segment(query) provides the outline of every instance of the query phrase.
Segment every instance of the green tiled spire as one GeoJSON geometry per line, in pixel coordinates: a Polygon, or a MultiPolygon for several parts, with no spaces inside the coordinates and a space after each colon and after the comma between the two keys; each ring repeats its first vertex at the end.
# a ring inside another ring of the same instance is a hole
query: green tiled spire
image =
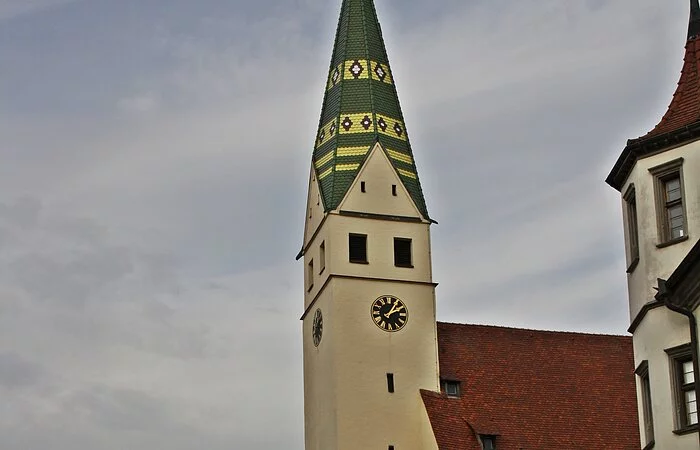
{"type": "Polygon", "coordinates": [[[336,209],[346,194],[368,154],[377,141],[381,144],[403,183],[426,220],[428,215],[411,148],[406,129],[373,0],[343,0],[314,152],[313,161],[320,184],[326,212],[336,209]]]}

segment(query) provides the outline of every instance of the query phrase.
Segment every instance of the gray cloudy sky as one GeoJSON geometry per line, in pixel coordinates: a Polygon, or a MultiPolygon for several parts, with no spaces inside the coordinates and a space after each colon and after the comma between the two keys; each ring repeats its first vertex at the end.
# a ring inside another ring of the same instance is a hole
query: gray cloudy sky
{"type": "MultiPolygon", "coordinates": [[[[301,348],[302,266],[293,260],[301,243],[308,170],[340,0],[0,0],[0,447],[4,450],[303,449],[301,348]]],[[[440,320],[624,334],[628,323],[619,198],[603,181],[626,140],[650,129],[669,103],[681,68],[688,2],[648,0],[376,0],[431,215],[441,223],[433,228],[433,254],[440,320]]]]}

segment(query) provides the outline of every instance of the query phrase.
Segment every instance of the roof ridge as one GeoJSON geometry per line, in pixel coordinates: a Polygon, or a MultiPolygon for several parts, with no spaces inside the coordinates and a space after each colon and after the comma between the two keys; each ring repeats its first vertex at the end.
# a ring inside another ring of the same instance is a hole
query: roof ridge
{"type": "Polygon", "coordinates": [[[506,330],[542,333],[555,334],[564,334],[582,336],[617,337],[627,339],[631,339],[631,336],[619,334],[603,333],[584,332],[560,330],[548,330],[528,328],[517,327],[486,324],[467,324],[437,321],[438,326],[444,325],[468,328],[486,328],[506,330]]]}

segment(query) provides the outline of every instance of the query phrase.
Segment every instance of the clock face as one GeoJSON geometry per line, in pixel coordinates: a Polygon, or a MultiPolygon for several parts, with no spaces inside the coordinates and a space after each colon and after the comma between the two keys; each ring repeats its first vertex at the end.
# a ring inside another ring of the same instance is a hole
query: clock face
{"type": "Polygon", "coordinates": [[[312,332],[313,342],[316,347],[319,346],[322,338],[323,330],[323,319],[321,310],[317,309],[315,313],[312,328],[312,332]]]}
{"type": "Polygon", "coordinates": [[[374,301],[371,308],[371,316],[375,324],[384,331],[391,332],[395,332],[401,330],[406,324],[408,320],[408,310],[406,306],[401,300],[396,297],[390,296],[382,296],[374,301]]]}

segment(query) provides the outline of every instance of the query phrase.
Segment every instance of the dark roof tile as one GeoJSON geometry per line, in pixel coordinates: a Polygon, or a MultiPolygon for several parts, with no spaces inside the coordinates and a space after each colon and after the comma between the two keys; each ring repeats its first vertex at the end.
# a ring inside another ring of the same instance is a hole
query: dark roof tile
{"type": "Polygon", "coordinates": [[[497,435],[497,449],[504,450],[563,448],[570,450],[586,450],[608,448],[619,450],[640,449],[635,387],[632,342],[630,337],[527,330],[488,326],[437,323],[441,378],[461,382],[461,397],[457,399],[424,390],[421,394],[440,450],[479,450],[478,434],[497,435]]]}

